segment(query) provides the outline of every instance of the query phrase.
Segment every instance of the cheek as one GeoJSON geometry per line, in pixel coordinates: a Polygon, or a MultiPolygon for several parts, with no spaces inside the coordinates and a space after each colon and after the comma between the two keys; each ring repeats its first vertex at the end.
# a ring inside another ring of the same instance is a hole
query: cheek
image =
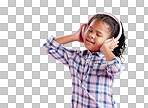
{"type": "Polygon", "coordinates": [[[104,39],[100,38],[96,39],[95,43],[98,45],[102,45],[104,43],[104,39]]]}
{"type": "Polygon", "coordinates": [[[88,36],[88,32],[84,33],[83,39],[86,39],[88,36]]]}
{"type": "Polygon", "coordinates": [[[96,43],[102,43],[103,39],[100,37],[96,37],[98,38],[95,38],[96,43]]]}
{"type": "Polygon", "coordinates": [[[84,42],[86,39],[86,35],[84,35],[83,38],[84,42]]]}

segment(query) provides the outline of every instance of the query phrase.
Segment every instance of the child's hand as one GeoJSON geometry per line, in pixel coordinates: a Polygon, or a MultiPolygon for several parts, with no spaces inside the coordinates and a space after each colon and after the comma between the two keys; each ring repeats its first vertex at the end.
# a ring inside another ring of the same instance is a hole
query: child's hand
{"type": "Polygon", "coordinates": [[[120,42],[118,41],[114,42],[114,38],[113,36],[112,40],[111,40],[108,42],[103,43],[103,44],[100,49],[101,53],[102,52],[104,47],[106,47],[111,51],[115,50],[113,49],[119,46],[117,44],[120,42]]]}
{"type": "Polygon", "coordinates": [[[74,37],[75,41],[78,41],[84,43],[84,41],[81,35],[82,27],[85,25],[83,24],[82,24],[77,32],[74,33],[74,37]]]}

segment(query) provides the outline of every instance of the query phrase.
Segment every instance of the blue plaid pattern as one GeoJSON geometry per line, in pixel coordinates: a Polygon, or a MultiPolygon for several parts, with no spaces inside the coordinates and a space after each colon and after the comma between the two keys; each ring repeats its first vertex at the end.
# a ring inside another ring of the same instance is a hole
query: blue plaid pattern
{"type": "Polygon", "coordinates": [[[44,48],[46,52],[61,62],[65,65],[69,67],[71,76],[72,78],[72,108],[117,108],[117,104],[113,98],[113,88],[114,76],[121,73],[125,68],[125,67],[120,58],[119,57],[115,57],[112,61],[106,61],[104,54],[99,52],[92,52],[92,53],[88,50],[81,51],[79,50],[69,49],[64,47],[63,44],[60,44],[53,40],[55,38],[52,34],[51,36],[47,41],[47,42],[43,44],[43,48],[44,48]]]}

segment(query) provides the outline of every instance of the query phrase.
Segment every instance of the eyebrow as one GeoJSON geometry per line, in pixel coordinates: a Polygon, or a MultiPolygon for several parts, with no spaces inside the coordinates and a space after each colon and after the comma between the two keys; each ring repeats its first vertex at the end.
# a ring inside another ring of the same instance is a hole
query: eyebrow
{"type": "MultiPolygon", "coordinates": [[[[96,31],[102,34],[103,33],[97,30],[96,31]]],[[[94,29],[91,25],[90,28],[93,28],[94,29]]]]}

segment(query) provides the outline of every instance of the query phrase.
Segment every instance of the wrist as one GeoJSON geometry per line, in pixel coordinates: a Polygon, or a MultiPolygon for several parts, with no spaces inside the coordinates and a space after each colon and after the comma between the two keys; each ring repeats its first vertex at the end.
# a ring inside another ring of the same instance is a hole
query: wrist
{"type": "Polygon", "coordinates": [[[101,52],[104,53],[104,51],[108,48],[104,45],[102,45],[100,49],[101,52]]]}
{"type": "Polygon", "coordinates": [[[73,41],[77,41],[76,34],[74,33],[75,34],[71,34],[71,38],[73,41]]]}
{"type": "Polygon", "coordinates": [[[103,53],[106,59],[106,61],[112,61],[115,57],[115,56],[112,52],[108,47],[109,46],[104,45],[100,48],[100,52],[103,53]]]}

